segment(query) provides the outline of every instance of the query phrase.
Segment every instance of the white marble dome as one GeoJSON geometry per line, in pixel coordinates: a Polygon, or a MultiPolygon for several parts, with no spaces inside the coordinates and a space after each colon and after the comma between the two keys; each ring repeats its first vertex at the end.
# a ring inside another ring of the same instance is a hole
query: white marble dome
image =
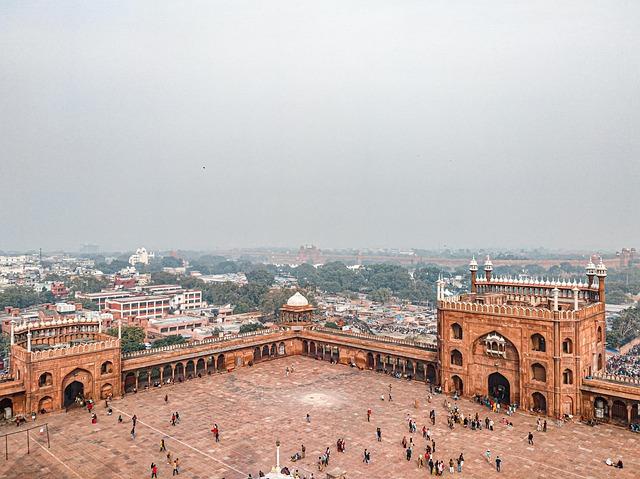
{"type": "Polygon", "coordinates": [[[290,306],[298,307],[303,306],[308,306],[309,304],[308,300],[301,294],[297,292],[287,300],[287,305],[290,306]]]}

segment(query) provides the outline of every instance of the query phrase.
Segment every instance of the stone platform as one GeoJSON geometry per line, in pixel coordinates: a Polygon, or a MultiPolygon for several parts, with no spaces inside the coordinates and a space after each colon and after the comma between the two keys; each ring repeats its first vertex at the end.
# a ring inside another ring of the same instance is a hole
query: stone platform
{"type": "MultiPolygon", "coordinates": [[[[472,431],[459,426],[452,431],[447,428],[442,395],[435,395],[431,405],[426,402],[426,385],[303,357],[289,357],[136,394],[113,402],[114,416],[107,416],[103,403],[97,404],[98,424],[92,425],[86,409],[44,416],[35,423],[48,422],[52,448],[46,449],[44,437],[32,431],[31,454],[26,455],[26,437],[22,433],[9,438],[9,461],[0,458],[0,478],[100,478],[150,478],[150,462],[159,464],[159,478],[172,476],[165,454],[158,451],[163,437],[169,450],[182,463],[180,476],[195,479],[246,479],[250,473],[256,478],[259,470],[267,472],[275,461],[275,443],[278,438],[282,444],[282,462],[305,477],[325,478],[315,467],[318,457],[328,445],[331,449],[330,469],[337,467],[347,470],[349,479],[408,479],[428,476],[428,471],[418,469],[415,461],[407,462],[401,444],[402,436],[409,437],[406,419],[407,413],[417,420],[418,433],[413,435],[416,453],[424,450],[425,442],[420,433],[423,424],[431,427],[436,443],[436,458],[448,461],[463,452],[466,459],[462,477],[479,478],[497,477],[520,478],[631,478],[640,476],[640,436],[612,426],[591,427],[571,423],[558,427],[550,420],[548,433],[535,432],[535,417],[518,413],[512,419],[515,427],[510,431],[499,422],[501,417],[468,400],[457,401],[464,413],[479,412],[482,419],[488,415],[496,422],[494,431],[472,431]],[[482,456],[487,448],[503,459],[503,470],[499,474],[482,456]],[[307,459],[292,464],[287,460],[304,443],[307,448],[307,459]],[[607,467],[603,462],[606,457],[624,460],[625,470],[607,467]],[[215,444],[210,430],[215,421],[221,429],[221,443],[215,444]],[[135,441],[130,436],[132,414],[139,417],[135,441]],[[346,453],[337,453],[335,445],[339,436],[346,440],[346,453]],[[436,408],[437,419],[435,428],[428,425],[430,408],[436,408]],[[181,423],[173,427],[170,423],[172,411],[180,411],[181,423]],[[371,451],[372,464],[364,464],[361,457],[365,447],[371,451]],[[381,401],[380,396],[388,392],[391,383],[394,402],[381,401]],[[383,441],[378,443],[375,438],[376,427],[382,428],[383,441]],[[527,444],[527,433],[534,431],[534,447],[527,444]],[[371,424],[366,421],[366,408],[373,409],[371,424]],[[286,377],[285,366],[293,366],[295,371],[286,377]],[[124,424],[117,423],[118,414],[123,414],[124,424]],[[311,416],[310,424],[304,419],[308,412],[311,416]],[[163,403],[165,393],[169,396],[168,404],[163,403]]],[[[3,426],[0,433],[17,431],[16,426],[3,426]]]]}

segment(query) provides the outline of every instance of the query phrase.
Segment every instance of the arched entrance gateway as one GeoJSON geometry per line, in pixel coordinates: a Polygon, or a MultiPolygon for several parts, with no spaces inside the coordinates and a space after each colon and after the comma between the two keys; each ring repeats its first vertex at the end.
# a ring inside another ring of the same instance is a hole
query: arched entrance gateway
{"type": "Polygon", "coordinates": [[[89,371],[82,369],[76,369],[66,375],[62,383],[62,407],[67,408],[75,403],[76,398],[80,396],[84,399],[93,398],[93,377],[89,371]]]}
{"type": "Polygon", "coordinates": [[[508,404],[521,403],[520,392],[520,362],[519,353],[512,341],[496,331],[492,331],[477,338],[474,342],[472,348],[473,356],[469,362],[468,371],[468,379],[469,385],[468,394],[477,394],[481,396],[489,396],[502,403],[508,404]]]}
{"type": "Polygon", "coordinates": [[[496,372],[489,375],[488,380],[488,386],[489,396],[496,400],[497,402],[505,404],[511,404],[510,395],[510,386],[509,381],[500,373],[496,372]]]}
{"type": "Polygon", "coordinates": [[[63,407],[67,408],[75,404],[77,398],[79,397],[84,398],[84,386],[82,382],[76,381],[72,381],[64,390],[64,399],[63,407]]]}

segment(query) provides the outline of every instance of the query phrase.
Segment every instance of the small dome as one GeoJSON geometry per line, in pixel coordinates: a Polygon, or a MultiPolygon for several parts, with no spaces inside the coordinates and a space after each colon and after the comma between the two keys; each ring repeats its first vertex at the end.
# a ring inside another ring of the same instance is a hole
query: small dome
{"type": "Polygon", "coordinates": [[[297,291],[295,294],[288,299],[287,304],[289,306],[308,306],[309,304],[308,300],[301,294],[297,291]]]}

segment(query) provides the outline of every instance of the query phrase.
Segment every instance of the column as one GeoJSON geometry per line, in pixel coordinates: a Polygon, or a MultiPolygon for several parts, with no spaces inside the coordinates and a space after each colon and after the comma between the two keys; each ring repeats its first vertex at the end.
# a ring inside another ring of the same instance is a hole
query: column
{"type": "Polygon", "coordinates": [[[160,369],[160,383],[161,385],[164,384],[163,377],[164,366],[161,366],[160,369]]]}
{"type": "Polygon", "coordinates": [[[627,423],[630,424],[631,424],[632,416],[632,405],[627,404],[626,406],[627,410],[627,423]]]}
{"type": "Polygon", "coordinates": [[[173,383],[175,380],[175,364],[172,364],[171,367],[171,382],[173,383]]]}
{"type": "Polygon", "coordinates": [[[16,321],[12,319],[10,323],[11,325],[11,329],[10,344],[13,345],[15,344],[15,331],[16,321]]]}
{"type": "Polygon", "coordinates": [[[139,382],[139,371],[136,371],[135,374],[135,387],[136,391],[138,390],[139,382]]]}

